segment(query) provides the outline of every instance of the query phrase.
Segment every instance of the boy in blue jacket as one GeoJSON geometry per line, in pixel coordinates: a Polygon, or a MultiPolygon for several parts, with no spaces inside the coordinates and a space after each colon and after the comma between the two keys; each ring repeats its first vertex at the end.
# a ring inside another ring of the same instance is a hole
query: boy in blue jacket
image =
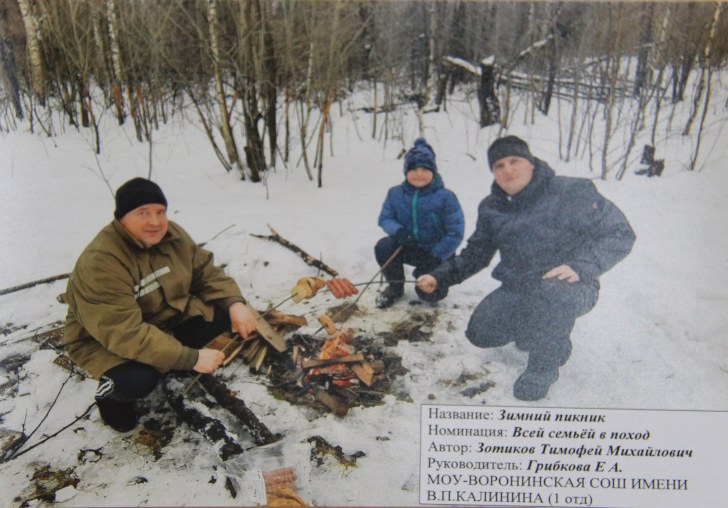
{"type": "MultiPolygon", "coordinates": [[[[406,181],[390,189],[377,222],[389,236],[381,239],[375,247],[376,260],[382,267],[401,245],[405,248],[385,269],[382,274],[387,281],[392,281],[377,298],[377,307],[384,309],[392,306],[404,293],[404,263],[415,266],[414,277],[429,273],[454,254],[464,235],[464,215],[455,194],[444,187],[443,181],[437,171],[434,151],[424,138],[419,138],[405,156],[404,169],[406,181]]],[[[417,296],[426,301],[439,301],[447,295],[447,287],[427,294],[416,287],[417,296]]]]}

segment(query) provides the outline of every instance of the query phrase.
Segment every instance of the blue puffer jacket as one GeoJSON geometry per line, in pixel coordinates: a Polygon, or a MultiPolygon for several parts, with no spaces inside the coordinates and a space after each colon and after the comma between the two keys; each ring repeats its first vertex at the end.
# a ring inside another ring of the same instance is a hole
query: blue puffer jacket
{"type": "Polygon", "coordinates": [[[428,250],[437,258],[444,260],[454,254],[464,237],[464,216],[457,198],[453,192],[445,188],[442,178],[436,174],[431,184],[423,188],[417,188],[406,182],[390,189],[379,217],[379,225],[388,235],[392,236],[403,227],[413,234],[421,248],[428,250]]]}

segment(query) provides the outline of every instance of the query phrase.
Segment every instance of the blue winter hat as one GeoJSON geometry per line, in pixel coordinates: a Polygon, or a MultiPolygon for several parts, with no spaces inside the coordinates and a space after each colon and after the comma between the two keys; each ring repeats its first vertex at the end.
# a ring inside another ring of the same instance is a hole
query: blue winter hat
{"type": "Polygon", "coordinates": [[[405,176],[408,171],[418,168],[423,168],[429,170],[434,174],[437,174],[437,168],[435,160],[435,153],[431,146],[427,142],[424,138],[418,138],[414,143],[414,147],[407,152],[405,156],[404,169],[405,176]]]}

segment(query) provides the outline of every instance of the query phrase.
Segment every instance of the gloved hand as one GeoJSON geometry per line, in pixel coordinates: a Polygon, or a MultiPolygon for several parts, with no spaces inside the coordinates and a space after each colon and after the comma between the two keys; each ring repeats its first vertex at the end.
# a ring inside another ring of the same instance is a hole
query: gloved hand
{"type": "Polygon", "coordinates": [[[417,247],[417,242],[413,233],[408,231],[406,228],[402,227],[395,233],[394,237],[397,242],[401,245],[405,247],[417,247]]]}

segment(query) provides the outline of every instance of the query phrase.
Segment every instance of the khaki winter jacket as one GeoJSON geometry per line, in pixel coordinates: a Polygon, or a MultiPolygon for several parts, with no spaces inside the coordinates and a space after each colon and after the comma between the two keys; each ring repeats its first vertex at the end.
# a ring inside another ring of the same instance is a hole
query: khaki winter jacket
{"type": "Polygon", "coordinates": [[[184,346],[168,332],[175,326],[193,316],[201,316],[212,322],[215,305],[225,310],[234,303],[244,301],[237,284],[218,267],[214,267],[212,254],[197,246],[181,227],[170,221],[167,234],[158,245],[148,248],[129,234],[120,222],[115,220],[104,228],[82,253],[69,279],[66,293],[69,306],[66,322],[64,342],[68,347],[68,355],[97,380],[109,369],[132,359],[153,366],[161,372],[192,369],[197,361],[198,351],[184,346]]]}

